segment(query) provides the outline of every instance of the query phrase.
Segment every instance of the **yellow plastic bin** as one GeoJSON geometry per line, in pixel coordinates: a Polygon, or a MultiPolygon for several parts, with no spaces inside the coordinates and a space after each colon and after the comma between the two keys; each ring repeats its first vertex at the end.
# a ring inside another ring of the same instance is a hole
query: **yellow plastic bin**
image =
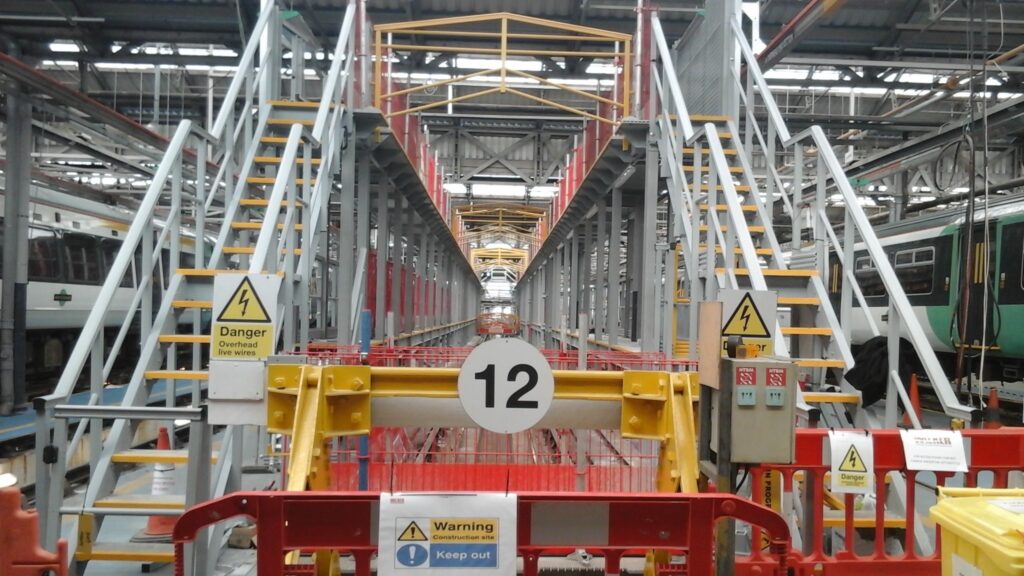
{"type": "Polygon", "coordinates": [[[942,576],[1024,576],[1024,490],[940,488],[939,501],[931,510],[931,517],[941,528],[942,576]]]}

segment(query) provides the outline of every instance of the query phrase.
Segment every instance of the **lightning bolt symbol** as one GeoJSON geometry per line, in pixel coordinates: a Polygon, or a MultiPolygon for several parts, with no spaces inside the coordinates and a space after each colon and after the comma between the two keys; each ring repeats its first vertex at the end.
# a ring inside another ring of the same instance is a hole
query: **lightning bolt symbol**
{"type": "Polygon", "coordinates": [[[245,316],[250,300],[248,296],[248,291],[249,290],[245,289],[240,293],[238,301],[242,308],[242,316],[245,316]]]}
{"type": "Polygon", "coordinates": [[[748,329],[748,325],[750,320],[751,312],[749,306],[744,306],[740,318],[744,322],[743,327],[744,332],[748,329]]]}

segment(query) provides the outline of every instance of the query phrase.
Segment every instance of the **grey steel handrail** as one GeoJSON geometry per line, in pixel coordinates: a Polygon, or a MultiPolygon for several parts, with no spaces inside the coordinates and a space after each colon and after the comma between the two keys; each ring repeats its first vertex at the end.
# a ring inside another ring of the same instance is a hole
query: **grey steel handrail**
{"type": "MultiPolygon", "coordinates": [[[[352,36],[351,32],[355,16],[356,8],[355,3],[349,3],[346,9],[338,39],[334,50],[333,59],[328,75],[324,82],[321,100],[312,132],[312,136],[318,143],[322,143],[324,132],[327,126],[327,120],[331,105],[336,100],[334,96],[337,89],[337,85],[341,70],[342,59],[346,61],[346,76],[352,68],[352,36]]],[[[342,94],[347,86],[347,82],[342,88],[342,94]]]]}
{"type": "Polygon", "coordinates": [[[278,8],[275,2],[267,2],[250,35],[244,51],[237,68],[238,72],[233,78],[229,87],[210,133],[213,138],[220,140],[229,116],[234,114],[235,104],[247,74],[242,72],[251,67],[262,36],[271,17],[278,8]]]}

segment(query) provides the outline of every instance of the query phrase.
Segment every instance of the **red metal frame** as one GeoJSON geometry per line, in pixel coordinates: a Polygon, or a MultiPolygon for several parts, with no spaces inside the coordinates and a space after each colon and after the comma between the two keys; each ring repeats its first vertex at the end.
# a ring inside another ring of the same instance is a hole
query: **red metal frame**
{"type": "MultiPolygon", "coordinates": [[[[721,518],[733,518],[762,527],[772,535],[769,552],[756,564],[760,574],[786,574],[791,537],[785,521],[774,511],[733,495],[721,494],[653,494],[647,495],[526,493],[518,495],[517,552],[523,559],[523,576],[538,576],[540,558],[547,555],[562,556],[579,548],[605,558],[605,573],[618,574],[622,556],[640,556],[652,550],[686,555],[685,571],[673,573],[705,576],[714,572],[714,527],[721,518]],[[608,536],[604,543],[571,540],[571,533],[557,545],[545,543],[534,535],[533,509],[544,504],[608,505],[608,536]]],[[[184,545],[194,541],[198,532],[204,528],[236,516],[247,516],[255,520],[257,533],[257,572],[262,576],[283,576],[292,570],[283,563],[288,551],[334,550],[355,557],[356,576],[370,576],[371,560],[377,549],[371,529],[373,510],[380,494],[369,492],[240,492],[198,505],[182,514],[174,530],[175,576],[186,576],[184,545]]]]}

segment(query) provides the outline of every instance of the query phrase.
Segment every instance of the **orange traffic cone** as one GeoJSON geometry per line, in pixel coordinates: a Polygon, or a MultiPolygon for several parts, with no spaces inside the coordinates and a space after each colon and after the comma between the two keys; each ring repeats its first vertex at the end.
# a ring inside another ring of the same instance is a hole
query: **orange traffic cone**
{"type": "MultiPolygon", "coordinates": [[[[922,414],[920,406],[919,385],[916,373],[911,373],[910,382],[909,396],[912,408],[920,423],[922,419],[922,414]]],[[[905,413],[903,419],[903,424],[908,427],[912,427],[912,422],[908,413],[905,413]]]]}
{"type": "Polygon", "coordinates": [[[997,429],[1002,427],[1001,418],[1000,402],[997,388],[991,387],[983,416],[984,426],[985,429],[997,429]]]}
{"type": "MultiPolygon", "coordinates": [[[[132,542],[169,542],[178,516],[162,516],[150,516],[145,528],[132,537],[132,542]]],[[[175,464],[167,462],[154,464],[153,481],[151,493],[157,501],[163,497],[172,496],[175,492],[175,464]]],[[[158,434],[156,450],[170,450],[169,433],[167,427],[160,427],[158,434]]]]}

